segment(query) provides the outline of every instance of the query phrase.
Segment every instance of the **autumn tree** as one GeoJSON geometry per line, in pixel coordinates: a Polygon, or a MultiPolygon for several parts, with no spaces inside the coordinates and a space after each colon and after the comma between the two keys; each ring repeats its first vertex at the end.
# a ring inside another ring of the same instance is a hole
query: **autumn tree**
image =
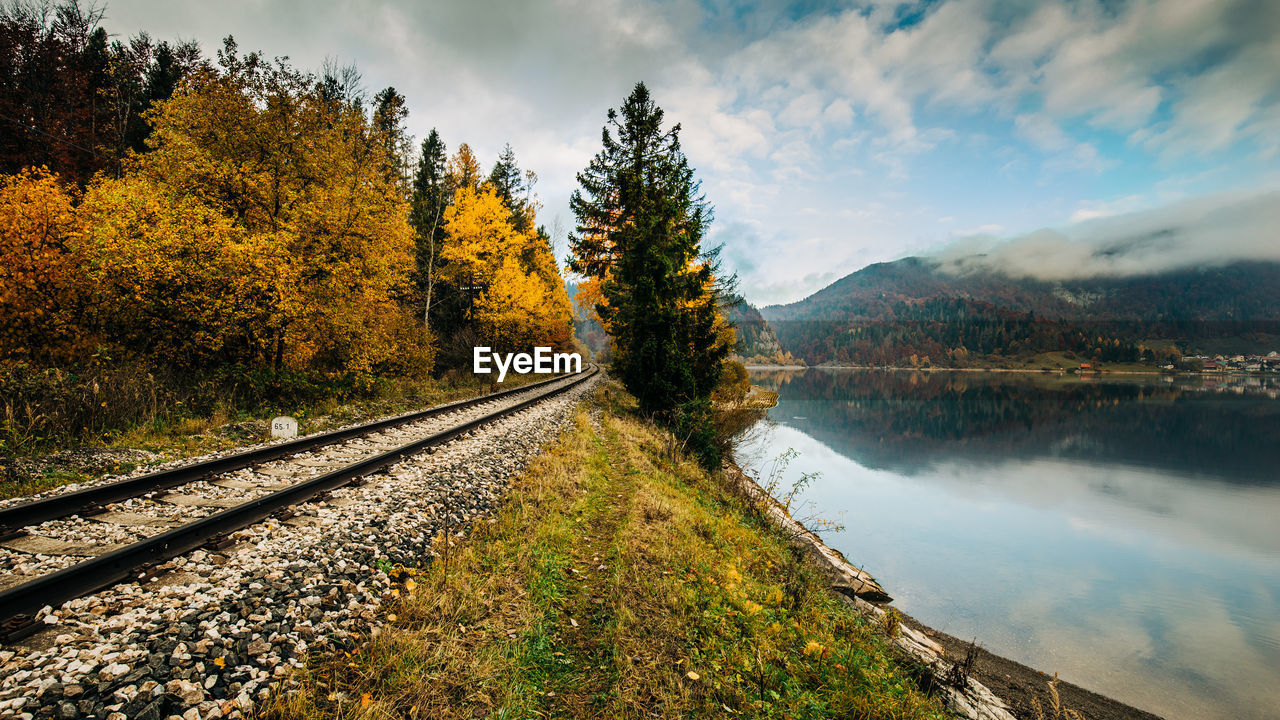
{"type": "Polygon", "coordinates": [[[563,284],[543,237],[534,231],[513,225],[508,207],[488,182],[475,189],[464,186],[456,191],[453,203],[444,213],[447,239],[442,252],[442,280],[464,292],[468,299],[466,317],[479,334],[480,339],[504,350],[526,349],[534,345],[543,344],[566,347],[570,337],[571,312],[563,284]]]}
{"type": "MultiPolygon", "coordinates": [[[[402,343],[416,322],[395,300],[406,292],[412,266],[413,234],[408,222],[408,202],[388,172],[387,150],[374,123],[367,117],[349,75],[317,77],[294,70],[282,61],[269,63],[256,53],[241,55],[230,39],[219,53],[220,72],[201,68],[185,81],[182,90],[152,111],[152,151],[133,160],[127,170],[139,179],[136,190],[155,193],[157,202],[179,198],[231,223],[225,234],[263,264],[279,253],[289,265],[280,271],[290,286],[284,291],[246,291],[268,319],[257,321],[249,332],[252,362],[273,367],[315,368],[366,376],[388,366],[424,364],[425,338],[402,343]]],[[[137,242],[143,251],[151,242],[129,226],[122,226],[120,242],[137,242]]]]}
{"type": "Polygon", "coordinates": [[[481,167],[468,143],[462,143],[447,163],[446,174],[448,184],[455,191],[466,189],[478,189],[482,180],[481,167]]]}
{"type": "Polygon", "coordinates": [[[290,323],[303,316],[305,299],[295,289],[306,264],[290,257],[287,246],[276,237],[250,232],[233,218],[189,194],[175,193],[173,188],[144,173],[130,173],[121,179],[101,178],[89,186],[79,212],[84,226],[81,250],[86,259],[83,277],[90,289],[92,304],[89,318],[93,327],[120,347],[170,367],[262,366],[272,360],[276,341],[290,323]]]}
{"type": "Polygon", "coordinates": [[[537,275],[523,268],[518,258],[509,256],[503,258],[487,287],[477,299],[475,314],[481,338],[492,346],[503,351],[527,350],[535,346],[546,346],[568,350],[571,343],[570,313],[567,298],[562,286],[550,285],[537,275]]]}
{"type": "Polygon", "coordinates": [[[0,357],[50,364],[74,360],[93,344],[80,320],[84,304],[83,259],[78,251],[80,226],[73,204],[74,196],[57,177],[44,170],[29,170],[15,176],[0,177],[0,357]]]}
{"type": "Polygon", "coordinates": [[[687,436],[703,461],[712,464],[719,460],[710,438],[709,397],[719,381],[722,365],[732,346],[732,335],[723,331],[714,253],[703,252],[701,241],[712,216],[679,144],[679,125],[663,129],[663,113],[640,82],[618,112],[610,108],[602,135],[603,148],[578,176],[579,186],[570,199],[577,221],[577,235],[571,238],[571,269],[597,281],[602,299],[596,310],[613,340],[613,368],[644,411],[659,417],[687,436]]]}

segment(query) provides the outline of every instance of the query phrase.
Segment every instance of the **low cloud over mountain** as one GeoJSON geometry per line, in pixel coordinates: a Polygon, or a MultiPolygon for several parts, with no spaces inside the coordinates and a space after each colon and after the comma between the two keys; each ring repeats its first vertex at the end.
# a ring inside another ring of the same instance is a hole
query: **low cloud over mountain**
{"type": "Polygon", "coordinates": [[[1280,261],[1280,191],[1227,193],[1184,200],[1161,208],[1087,220],[1061,230],[1043,229],[1003,240],[989,235],[976,235],[958,239],[932,255],[944,271],[954,274],[996,271],[1013,276],[1052,280],[1092,277],[1114,277],[1152,274],[1184,268],[1226,265],[1241,260],[1280,261]]]}

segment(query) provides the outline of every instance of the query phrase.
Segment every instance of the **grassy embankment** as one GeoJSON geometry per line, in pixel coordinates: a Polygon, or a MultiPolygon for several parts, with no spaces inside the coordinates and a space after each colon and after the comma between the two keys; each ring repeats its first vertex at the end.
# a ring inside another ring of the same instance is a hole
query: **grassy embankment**
{"type": "Polygon", "coordinates": [[[821,576],[794,553],[783,533],[728,484],[673,451],[671,437],[630,416],[625,396],[608,387],[596,392],[597,419],[580,409],[574,428],[531,463],[496,516],[409,582],[385,608],[387,626],[351,657],[312,657],[300,686],[278,694],[263,715],[272,718],[408,718],[787,717],[944,718],[936,703],[920,693],[911,673],[893,659],[880,630],[842,604],[827,588],[821,576]]]}
{"type": "Polygon", "coordinates": [[[0,498],[19,497],[109,474],[127,473],[139,467],[269,440],[269,419],[280,414],[296,417],[300,434],[313,433],[544,379],[533,375],[510,378],[500,386],[489,386],[469,373],[452,373],[444,379],[387,378],[363,388],[333,387],[295,383],[294,387],[263,388],[246,382],[239,388],[227,383],[194,383],[139,369],[115,369],[77,374],[56,370],[34,370],[22,366],[0,370],[0,498]]]}

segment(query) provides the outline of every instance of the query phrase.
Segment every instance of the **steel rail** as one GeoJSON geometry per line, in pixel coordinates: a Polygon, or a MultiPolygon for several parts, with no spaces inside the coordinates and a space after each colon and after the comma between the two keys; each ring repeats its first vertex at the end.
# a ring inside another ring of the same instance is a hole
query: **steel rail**
{"type": "Polygon", "coordinates": [[[104,505],[285,457],[383,430],[514,394],[535,389],[568,377],[561,376],[486,395],[456,401],[403,415],[318,434],[279,444],[266,446],[205,461],[129,478],[119,481],[31,501],[0,509],[0,538],[16,534],[21,528],[76,514],[85,514],[99,509],[104,505]]]}
{"type": "MultiPolygon", "coordinates": [[[[0,592],[0,623],[3,634],[11,640],[33,630],[32,616],[45,606],[58,606],[71,599],[85,595],[125,580],[139,570],[200,547],[213,539],[253,524],[289,507],[335,489],[427,449],[438,445],[574,387],[595,375],[599,368],[592,366],[562,387],[554,388],[510,406],[389,451],[219,512],[0,592]]],[[[551,382],[574,377],[563,376],[551,382]]]]}

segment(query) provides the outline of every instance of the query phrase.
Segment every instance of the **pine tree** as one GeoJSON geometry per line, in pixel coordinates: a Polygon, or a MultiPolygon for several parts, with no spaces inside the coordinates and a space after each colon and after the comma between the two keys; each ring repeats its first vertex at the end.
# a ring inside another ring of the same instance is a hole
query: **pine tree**
{"type": "Polygon", "coordinates": [[[408,115],[406,100],[394,87],[387,87],[375,95],[373,117],[373,127],[385,155],[386,172],[395,184],[407,192],[413,180],[410,170],[410,161],[412,139],[404,125],[408,115]]]}
{"type": "Polygon", "coordinates": [[[513,207],[513,201],[517,199],[522,191],[521,180],[521,173],[516,160],[514,152],[510,144],[506,144],[503,150],[490,173],[488,181],[493,187],[499,198],[509,207],[513,207]]]}
{"type": "Polygon", "coordinates": [[[504,204],[510,209],[512,225],[523,230],[532,228],[538,207],[532,197],[532,188],[538,177],[531,171],[520,171],[513,149],[507,143],[490,173],[488,181],[504,204]]]}
{"type": "Polygon", "coordinates": [[[569,268],[600,281],[603,299],[596,309],[614,343],[613,370],[638,401],[641,410],[659,417],[686,434],[707,463],[716,460],[709,438],[709,399],[731,345],[720,330],[715,254],[702,251],[701,242],[712,215],[679,144],[679,125],[663,130],[663,111],[654,104],[644,83],[639,83],[618,112],[610,109],[602,135],[603,148],[578,177],[580,188],[571,196],[571,206],[578,220],[577,235],[571,238],[573,254],[569,268]]]}

